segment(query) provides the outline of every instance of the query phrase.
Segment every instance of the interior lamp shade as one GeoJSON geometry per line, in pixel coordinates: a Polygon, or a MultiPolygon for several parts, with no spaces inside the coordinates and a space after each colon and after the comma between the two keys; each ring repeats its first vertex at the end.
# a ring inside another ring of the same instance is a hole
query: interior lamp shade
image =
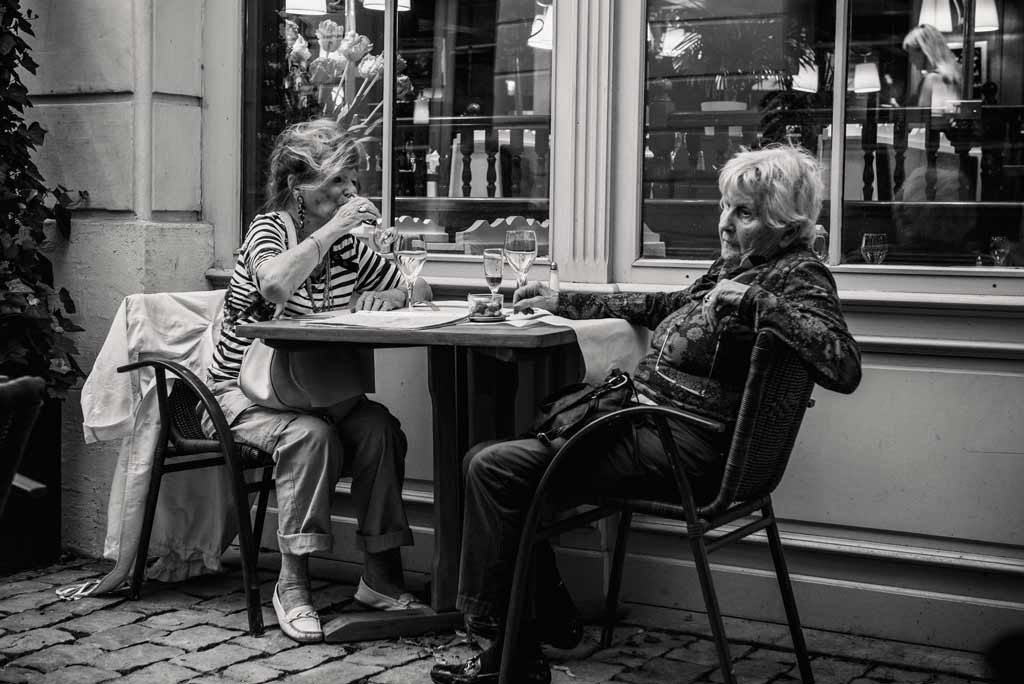
{"type": "Polygon", "coordinates": [[[553,5],[544,5],[539,8],[532,25],[530,36],[527,42],[527,46],[538,49],[551,50],[553,45],[553,5]]]}
{"type": "Polygon", "coordinates": [[[285,14],[302,15],[323,15],[327,13],[326,0],[286,0],[285,9],[285,14]]]}
{"type": "Polygon", "coordinates": [[[856,63],[854,72],[853,85],[852,89],[854,93],[870,93],[881,91],[881,86],[877,64],[873,62],[856,63]]]}
{"type": "Polygon", "coordinates": [[[918,24],[928,24],[934,27],[941,32],[950,32],[953,30],[952,17],[949,0],[923,0],[919,17],[918,24]]]}
{"type": "MultiPolygon", "coordinates": [[[[385,0],[363,0],[363,7],[368,10],[385,11],[385,0]]],[[[411,0],[397,0],[397,11],[402,12],[409,11],[411,8],[411,0]]]]}
{"type": "Polygon", "coordinates": [[[974,29],[976,33],[997,31],[999,28],[999,23],[997,9],[995,4],[995,0],[977,0],[975,14],[975,25],[974,29]]]}
{"type": "Polygon", "coordinates": [[[801,64],[798,73],[794,76],[792,84],[792,90],[809,93],[818,93],[818,88],[819,76],[817,64],[801,64]]]}

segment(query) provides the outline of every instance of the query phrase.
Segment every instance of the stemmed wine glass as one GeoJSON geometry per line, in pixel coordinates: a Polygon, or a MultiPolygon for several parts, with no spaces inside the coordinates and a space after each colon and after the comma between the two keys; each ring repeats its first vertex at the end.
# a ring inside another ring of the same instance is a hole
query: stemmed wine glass
{"type": "Polygon", "coordinates": [[[999,266],[1003,266],[1007,265],[1007,258],[1009,254],[1010,242],[1005,236],[993,236],[990,241],[990,253],[993,259],[994,265],[999,266]]]}
{"type": "Polygon", "coordinates": [[[505,259],[517,276],[517,289],[526,285],[528,271],[537,255],[537,240],[535,230],[510,230],[505,233],[504,253],[505,259]]]}
{"type": "Polygon", "coordinates": [[[888,241],[885,233],[864,233],[862,238],[861,249],[861,254],[865,262],[869,264],[882,264],[888,252],[888,241]]]}
{"type": "Polygon", "coordinates": [[[423,268],[427,257],[427,252],[421,238],[417,235],[403,235],[393,226],[384,226],[382,219],[377,219],[375,225],[372,236],[373,243],[382,254],[392,254],[407,289],[407,309],[411,311],[413,307],[413,287],[423,268]]]}
{"type": "Polygon", "coordinates": [[[499,248],[490,248],[483,251],[483,261],[484,277],[492,295],[497,293],[500,286],[503,274],[503,269],[504,257],[503,250],[499,248]]]}

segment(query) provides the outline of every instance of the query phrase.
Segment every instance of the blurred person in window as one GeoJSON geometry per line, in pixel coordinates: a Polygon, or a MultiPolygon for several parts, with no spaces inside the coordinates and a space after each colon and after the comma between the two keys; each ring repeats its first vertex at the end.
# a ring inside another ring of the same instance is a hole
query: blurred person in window
{"type": "MultiPolygon", "coordinates": [[[[845,323],[831,272],[809,249],[824,192],[819,166],[810,154],[797,148],[774,144],[761,150],[740,152],[725,163],[718,178],[722,197],[718,231],[722,256],[689,288],[671,292],[601,294],[558,292],[535,282],[514,292],[515,309],[542,308],[572,319],[620,318],[653,330],[649,350],[633,372],[640,402],[676,407],[732,425],[737,417],[755,336],[769,330],[796,351],[812,370],[817,384],[847,394],[858,386],[861,376],[860,352],[845,323]]],[[[522,523],[540,479],[555,450],[534,437],[476,445],[465,457],[466,491],[458,606],[472,635],[493,638],[493,644],[465,664],[435,664],[431,676],[438,684],[492,682],[500,665],[502,630],[522,523]]],[[[627,433],[602,433],[581,449],[588,452],[584,468],[568,467],[556,476],[556,494],[586,493],[675,497],[673,468],[663,453],[653,423],[627,433]]],[[[550,548],[538,546],[536,574],[536,594],[551,597],[537,603],[537,622],[526,622],[517,638],[515,682],[549,682],[552,675],[540,652],[540,642],[571,641],[573,612],[567,609],[550,548]]],[[[719,489],[731,436],[674,421],[672,427],[697,503],[708,503],[719,489]]]]}
{"type": "Polygon", "coordinates": [[[959,195],[961,183],[968,181],[959,169],[958,161],[948,155],[939,155],[936,162],[934,195],[929,197],[927,191],[928,167],[919,165],[909,173],[892,204],[892,213],[897,235],[896,243],[909,259],[920,257],[923,262],[933,263],[939,254],[951,255],[960,254],[964,263],[969,254],[987,253],[987,237],[979,224],[977,206],[975,202],[958,202],[951,204],[959,195]]]}
{"type": "Polygon", "coordinates": [[[909,31],[902,43],[902,47],[908,54],[912,67],[920,71],[921,80],[914,100],[917,107],[929,107],[933,115],[943,114],[950,107],[952,102],[960,99],[961,78],[959,65],[941,32],[931,25],[923,24],[909,31]]]}
{"type": "MultiPolygon", "coordinates": [[[[355,237],[351,231],[380,217],[376,206],[358,194],[356,175],[364,156],[355,138],[331,118],[292,124],[278,136],[269,163],[265,211],[252,219],[239,252],[225,298],[224,322],[207,378],[236,440],[271,454],[274,459],[281,568],[272,601],[283,632],[298,642],[316,642],[324,637],[311,597],[308,564],[309,555],[332,550],[331,498],[338,478],[350,474],[357,522],[357,543],[364,553],[364,568],[355,599],[371,607],[388,610],[419,606],[405,590],[400,547],[414,543],[401,498],[407,442],[398,420],[383,406],[361,395],[322,410],[308,412],[276,410],[255,404],[239,389],[238,378],[244,353],[252,341],[236,333],[236,325],[335,309],[388,310],[405,306],[407,296],[397,267],[355,237]],[[289,223],[297,242],[291,245],[289,223]]],[[[430,299],[430,287],[420,279],[413,288],[417,299],[430,299]]],[[[212,436],[212,422],[204,415],[204,430],[212,436]]]]}

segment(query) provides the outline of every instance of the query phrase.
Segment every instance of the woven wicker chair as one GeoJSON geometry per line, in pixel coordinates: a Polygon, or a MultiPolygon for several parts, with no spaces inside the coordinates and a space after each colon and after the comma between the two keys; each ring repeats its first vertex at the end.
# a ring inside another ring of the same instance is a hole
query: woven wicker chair
{"type": "Polygon", "coordinates": [[[141,534],[130,591],[131,599],[138,600],[145,572],[149,545],[162,477],[167,473],[217,466],[227,466],[232,487],[233,504],[236,517],[250,632],[254,636],[260,636],[264,630],[257,572],[258,550],[270,492],[273,487],[273,461],[269,455],[248,445],[236,444],[220,407],[206,385],[188,369],[174,362],[159,360],[148,360],[119,367],[118,372],[127,372],[146,367],[154,368],[160,419],[160,434],[155,450],[141,534]],[[217,439],[207,439],[202,431],[197,413],[199,403],[209,413],[217,434],[217,439]],[[250,521],[249,492],[259,492],[255,524],[250,521]],[[247,484],[243,470],[263,468],[261,480],[247,484]],[[176,376],[172,389],[168,394],[167,371],[176,376]]]}
{"type": "Polygon", "coordinates": [[[34,425],[45,398],[45,382],[39,377],[25,377],[9,380],[5,377],[0,377],[0,515],[2,515],[9,493],[12,488],[31,496],[42,496],[47,491],[45,486],[16,473],[21,461],[34,425]]]}
{"type": "Polygon", "coordinates": [[[500,682],[508,683],[514,652],[513,644],[521,622],[533,550],[536,542],[620,512],[606,606],[606,623],[602,635],[602,646],[607,648],[611,641],[632,513],[636,512],[684,521],[726,684],[736,683],[708,559],[710,552],[765,528],[803,683],[813,684],[813,678],[770,496],[782,477],[814,385],[808,369],[798,357],[771,334],[762,332],[756,339],[741,404],[720,489],[715,499],[705,507],[696,505],[670,432],[668,419],[677,419],[724,431],[725,427],[694,415],[666,407],[634,406],[602,416],[572,437],[555,455],[542,479],[525,520],[515,568],[508,611],[500,682]],[[548,492],[553,473],[578,450],[574,448],[590,434],[613,423],[619,423],[652,418],[674,468],[679,501],[667,501],[631,498],[604,498],[587,500],[592,506],[567,518],[540,524],[544,512],[551,509],[548,492]],[[712,530],[760,510],[760,518],[714,538],[704,538],[712,530]]]}

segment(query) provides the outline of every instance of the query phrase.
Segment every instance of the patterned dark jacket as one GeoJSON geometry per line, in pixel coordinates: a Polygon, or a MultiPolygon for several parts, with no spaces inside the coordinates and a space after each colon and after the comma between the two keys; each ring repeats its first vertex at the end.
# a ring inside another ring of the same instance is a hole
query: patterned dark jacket
{"type": "Polygon", "coordinates": [[[844,393],[853,393],[861,378],[860,351],[845,324],[832,274],[811,252],[801,247],[782,252],[778,257],[756,265],[746,262],[738,268],[725,271],[722,259],[715,262],[706,274],[686,290],[664,293],[625,293],[609,295],[564,292],[559,299],[558,315],[574,319],[619,317],[652,330],[651,347],[633,374],[639,390],[658,403],[693,411],[727,423],[736,419],[756,332],[769,329],[801,356],[815,372],[815,381],[825,388],[844,393]],[[749,286],[736,313],[723,318],[716,329],[709,328],[701,312],[703,296],[725,277],[749,286]]]}

